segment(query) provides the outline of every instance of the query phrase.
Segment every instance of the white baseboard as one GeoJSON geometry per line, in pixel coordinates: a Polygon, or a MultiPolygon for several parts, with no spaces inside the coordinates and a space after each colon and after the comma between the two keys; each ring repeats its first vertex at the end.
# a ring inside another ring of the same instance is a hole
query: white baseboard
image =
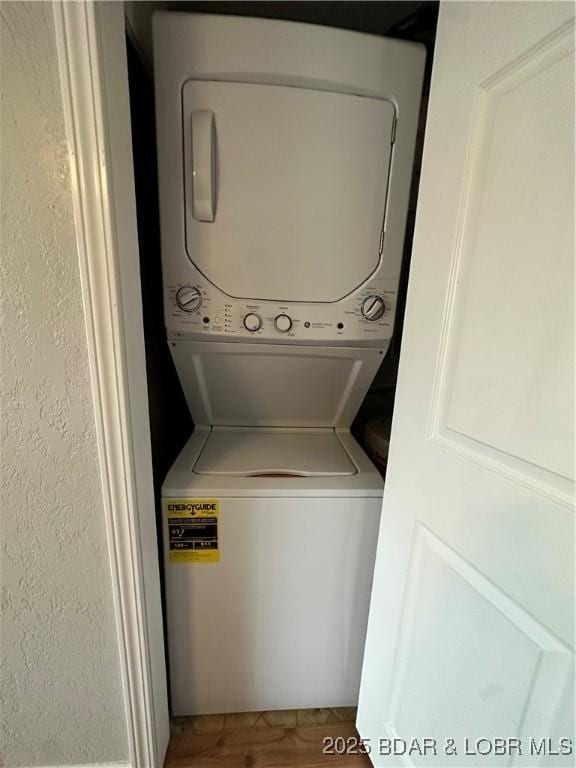
{"type": "MultiPolygon", "coordinates": [[[[66,765],[38,766],[33,767],[35,768],[130,768],[130,764],[128,762],[114,763],[106,762],[108,763],[89,763],[74,765],[66,765]]],[[[10,768],[8,765],[6,768],[10,768]]]]}

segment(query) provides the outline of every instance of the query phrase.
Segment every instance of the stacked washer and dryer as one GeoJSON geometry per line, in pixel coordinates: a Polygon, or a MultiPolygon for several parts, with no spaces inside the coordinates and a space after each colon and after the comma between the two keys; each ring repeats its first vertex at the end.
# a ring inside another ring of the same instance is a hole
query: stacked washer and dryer
{"type": "Polygon", "coordinates": [[[381,477],[348,431],[389,345],[393,331],[425,54],[418,45],[337,29],[274,20],[161,12],[153,19],[165,321],[170,349],[196,428],[167,476],[162,488],[167,622],[172,711],[176,715],[354,705],[357,699],[383,488],[381,477]]]}

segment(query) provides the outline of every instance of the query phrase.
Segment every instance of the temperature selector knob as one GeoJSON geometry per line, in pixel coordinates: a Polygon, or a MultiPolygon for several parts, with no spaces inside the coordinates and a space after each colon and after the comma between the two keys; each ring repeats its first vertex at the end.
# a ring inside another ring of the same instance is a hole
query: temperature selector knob
{"type": "Polygon", "coordinates": [[[274,323],[276,330],[282,333],[285,333],[291,330],[292,326],[292,319],[288,315],[284,314],[277,315],[274,320],[274,323]]]}
{"type": "Polygon", "coordinates": [[[244,326],[247,330],[251,332],[255,332],[261,329],[262,325],[262,320],[257,314],[253,313],[249,313],[244,317],[243,322],[244,326]]]}
{"type": "Polygon", "coordinates": [[[200,290],[197,287],[183,286],[178,289],[176,296],[176,302],[178,307],[182,310],[189,313],[197,311],[202,306],[202,295],[200,290]]]}
{"type": "Polygon", "coordinates": [[[361,310],[362,315],[366,320],[373,321],[377,321],[383,316],[386,307],[383,299],[377,295],[370,295],[362,301],[361,310]]]}

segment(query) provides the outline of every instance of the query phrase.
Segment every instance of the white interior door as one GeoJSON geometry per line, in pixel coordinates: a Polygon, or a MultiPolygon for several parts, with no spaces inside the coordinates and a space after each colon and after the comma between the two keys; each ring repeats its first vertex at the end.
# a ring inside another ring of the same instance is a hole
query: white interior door
{"type": "Polygon", "coordinates": [[[574,765],[574,754],[559,739],[573,734],[573,628],[574,624],[573,399],[574,87],[573,4],[559,3],[447,3],[441,6],[400,371],[357,722],[361,736],[368,740],[374,765],[574,765]],[[427,755],[391,755],[387,739],[430,738],[427,755]],[[521,739],[498,748],[495,737],[521,739]],[[446,740],[454,739],[455,756],[446,740]]]}

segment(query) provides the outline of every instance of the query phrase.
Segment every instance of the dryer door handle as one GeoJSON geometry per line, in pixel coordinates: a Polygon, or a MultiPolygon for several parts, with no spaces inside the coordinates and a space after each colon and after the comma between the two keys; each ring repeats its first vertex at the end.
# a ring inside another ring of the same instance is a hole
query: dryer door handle
{"type": "Polygon", "coordinates": [[[216,175],[215,150],[215,129],[214,112],[207,110],[196,110],[191,112],[192,154],[192,194],[193,216],[196,220],[204,222],[213,222],[215,217],[216,175]]]}

